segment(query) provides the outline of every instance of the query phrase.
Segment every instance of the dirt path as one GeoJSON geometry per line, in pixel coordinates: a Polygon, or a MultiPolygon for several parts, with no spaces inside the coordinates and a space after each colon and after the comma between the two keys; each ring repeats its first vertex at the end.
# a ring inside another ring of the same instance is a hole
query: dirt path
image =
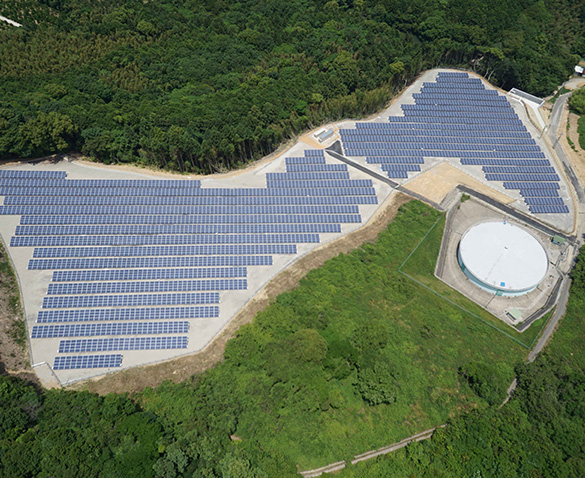
{"type": "Polygon", "coordinates": [[[277,275],[249,301],[207,347],[198,353],[156,364],[129,369],[81,383],[70,385],[70,389],[84,389],[100,394],[130,392],[136,392],[148,387],[154,387],[167,380],[177,383],[184,380],[213,366],[223,359],[223,354],[227,341],[236,335],[237,330],[242,326],[251,322],[258,313],[269,305],[279,294],[297,287],[300,281],[308,272],[321,266],[328,260],[342,253],[347,253],[367,242],[373,242],[394,218],[400,206],[412,200],[402,193],[392,193],[365,226],[332,242],[319,247],[300,259],[277,275]]]}

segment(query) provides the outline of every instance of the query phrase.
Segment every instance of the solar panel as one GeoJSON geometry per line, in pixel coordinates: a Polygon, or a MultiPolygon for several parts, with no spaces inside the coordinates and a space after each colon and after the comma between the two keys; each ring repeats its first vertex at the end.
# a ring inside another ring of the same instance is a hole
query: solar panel
{"type": "Polygon", "coordinates": [[[153,269],[117,269],[95,270],[74,270],[56,271],[53,273],[52,280],[54,282],[115,281],[150,280],[189,279],[201,279],[224,278],[247,277],[247,267],[219,267],[217,268],[175,268],[153,269]]]}
{"type": "Polygon", "coordinates": [[[167,281],[169,280],[145,281],[101,282],[69,283],[50,283],[48,289],[47,295],[105,294],[125,294],[148,293],[171,292],[210,291],[231,290],[243,290],[247,289],[247,279],[202,279],[198,280],[167,281]]]}
{"type": "Polygon", "coordinates": [[[188,319],[211,318],[219,317],[219,306],[189,306],[187,307],[155,307],[133,308],[91,309],[55,310],[40,310],[37,316],[37,323],[83,322],[102,321],[156,320],[173,319],[188,319]]]}
{"type": "Polygon", "coordinates": [[[31,259],[28,266],[28,270],[39,270],[88,269],[168,268],[181,267],[216,267],[239,266],[268,266],[273,264],[272,256],[245,256],[203,256],[191,257],[187,256],[151,257],[125,257],[103,258],[76,258],[54,259],[31,259]]]}
{"type": "Polygon", "coordinates": [[[115,354],[113,355],[93,355],[71,356],[56,356],[54,362],[53,369],[57,370],[76,369],[99,368],[105,368],[120,367],[122,363],[122,354],[115,354]]]}
{"type": "Polygon", "coordinates": [[[62,340],[59,345],[59,353],[70,353],[91,352],[114,351],[139,350],[183,349],[186,349],[188,344],[188,337],[184,336],[164,336],[160,337],[130,337],[110,338],[88,339],[62,340]]]}
{"type": "Polygon", "coordinates": [[[190,293],[145,294],[123,295],[66,296],[48,296],[44,297],[42,305],[44,309],[64,308],[119,307],[177,305],[215,304],[219,303],[219,294],[216,292],[192,292],[190,293]]]}
{"type": "Polygon", "coordinates": [[[124,322],[118,323],[114,322],[100,323],[67,324],[53,325],[38,325],[32,327],[31,339],[48,338],[112,335],[164,334],[175,333],[187,333],[189,329],[189,322],[185,321],[168,321],[164,322],[124,322]]]}

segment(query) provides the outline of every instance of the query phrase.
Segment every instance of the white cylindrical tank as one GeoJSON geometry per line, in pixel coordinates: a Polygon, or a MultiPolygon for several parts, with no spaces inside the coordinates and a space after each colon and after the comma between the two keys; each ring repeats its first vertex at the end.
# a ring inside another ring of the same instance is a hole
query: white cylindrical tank
{"type": "Polygon", "coordinates": [[[507,222],[485,222],[473,226],[466,231],[459,244],[458,251],[458,261],[463,271],[471,281],[483,289],[498,295],[520,295],[534,290],[544,278],[548,269],[548,258],[545,250],[541,243],[534,236],[524,229],[507,222]]]}

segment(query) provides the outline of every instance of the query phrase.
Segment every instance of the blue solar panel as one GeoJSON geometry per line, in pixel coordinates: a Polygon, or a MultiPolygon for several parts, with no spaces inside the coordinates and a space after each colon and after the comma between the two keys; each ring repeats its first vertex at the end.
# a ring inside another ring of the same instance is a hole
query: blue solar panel
{"type": "Polygon", "coordinates": [[[118,323],[114,322],[100,323],[69,324],[53,325],[38,325],[32,327],[31,339],[46,338],[69,337],[95,336],[106,335],[128,335],[151,334],[186,333],[189,331],[189,321],[167,321],[165,322],[124,322],[118,323]]]}
{"type": "Polygon", "coordinates": [[[156,320],[173,319],[185,319],[214,318],[219,316],[219,306],[192,306],[190,307],[158,307],[136,308],[91,309],[55,310],[40,310],[37,316],[37,323],[83,322],[102,321],[156,320]]]}
{"type": "MultiPolygon", "coordinates": [[[[300,205],[340,205],[377,204],[377,196],[359,196],[343,196],[297,197],[293,196],[287,197],[217,197],[185,198],[193,200],[191,204],[181,205],[158,205],[153,202],[149,205],[131,204],[121,205],[93,204],[92,200],[85,205],[55,205],[51,204],[31,205],[8,205],[0,206],[0,215],[29,215],[98,214],[190,214],[189,209],[197,204],[206,205],[300,205]]],[[[6,201],[17,198],[5,198],[6,201]]],[[[156,198],[142,198],[146,199],[158,199],[156,198]]]]}
{"type": "Polygon", "coordinates": [[[125,247],[81,247],[59,248],[36,248],[33,253],[33,258],[86,257],[117,257],[140,256],[163,256],[222,255],[249,255],[272,254],[296,254],[296,244],[237,244],[235,245],[208,245],[186,246],[147,246],[125,247]]]}
{"type": "Polygon", "coordinates": [[[183,293],[119,295],[87,296],[48,296],[44,298],[42,307],[46,309],[61,308],[116,307],[178,305],[216,304],[219,303],[219,294],[216,292],[203,292],[201,293],[183,293]]]}
{"type": "MultiPolygon", "coordinates": [[[[11,240],[11,246],[43,247],[52,246],[96,246],[165,245],[218,244],[223,245],[236,244],[264,244],[319,243],[319,234],[245,234],[237,235],[233,234],[225,235],[214,234],[198,235],[160,235],[150,234],[141,236],[126,235],[122,236],[103,236],[99,235],[89,236],[62,235],[58,236],[14,236],[11,240]]],[[[177,252],[178,255],[191,255],[191,252],[177,252]]],[[[174,251],[168,254],[175,255],[174,251]]]]}
{"type": "Polygon", "coordinates": [[[208,291],[231,290],[243,290],[247,289],[247,279],[202,279],[200,280],[166,281],[140,281],[106,282],[64,283],[50,283],[48,289],[48,295],[104,294],[125,294],[148,293],[173,292],[208,291]]]}
{"type": "Polygon", "coordinates": [[[62,179],[66,177],[66,172],[62,171],[38,171],[16,170],[12,170],[0,169],[0,178],[9,178],[32,179],[62,179]]]}
{"type": "Polygon", "coordinates": [[[64,340],[60,341],[59,348],[59,353],[101,352],[104,351],[145,350],[178,349],[186,349],[188,344],[188,337],[184,336],[166,336],[161,337],[134,337],[112,338],[88,339],[64,340]]]}
{"type": "Polygon", "coordinates": [[[222,267],[220,268],[182,268],[160,269],[124,269],[102,270],[77,270],[55,271],[52,278],[52,282],[117,281],[148,280],[183,279],[203,279],[226,278],[247,277],[247,267],[222,267]]]}
{"type": "Polygon", "coordinates": [[[182,267],[217,267],[240,266],[255,266],[272,265],[272,256],[245,256],[203,256],[191,257],[187,256],[151,257],[125,257],[101,258],[32,259],[29,262],[28,269],[35,270],[90,269],[167,268],[182,267]]]}
{"type": "Polygon", "coordinates": [[[122,354],[116,354],[114,355],[94,355],[72,356],[59,356],[55,357],[53,368],[56,370],[77,369],[100,368],[120,367],[122,362],[122,354]]]}

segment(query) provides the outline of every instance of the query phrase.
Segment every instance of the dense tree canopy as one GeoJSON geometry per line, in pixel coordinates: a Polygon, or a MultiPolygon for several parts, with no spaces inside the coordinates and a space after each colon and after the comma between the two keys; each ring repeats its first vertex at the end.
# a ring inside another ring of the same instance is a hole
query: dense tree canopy
{"type": "Polygon", "coordinates": [[[376,110],[422,69],[438,66],[458,66],[475,70],[505,88],[516,86],[536,94],[548,94],[569,73],[579,55],[585,55],[584,8],[582,2],[570,0],[382,0],[227,1],[197,0],[170,1],[5,0],[0,6],[0,13],[25,25],[18,29],[2,23],[0,29],[0,158],[29,157],[69,150],[79,151],[105,162],[139,162],[173,170],[207,172],[235,166],[272,151],[284,140],[311,126],[342,117],[357,116],[376,110]]]}

